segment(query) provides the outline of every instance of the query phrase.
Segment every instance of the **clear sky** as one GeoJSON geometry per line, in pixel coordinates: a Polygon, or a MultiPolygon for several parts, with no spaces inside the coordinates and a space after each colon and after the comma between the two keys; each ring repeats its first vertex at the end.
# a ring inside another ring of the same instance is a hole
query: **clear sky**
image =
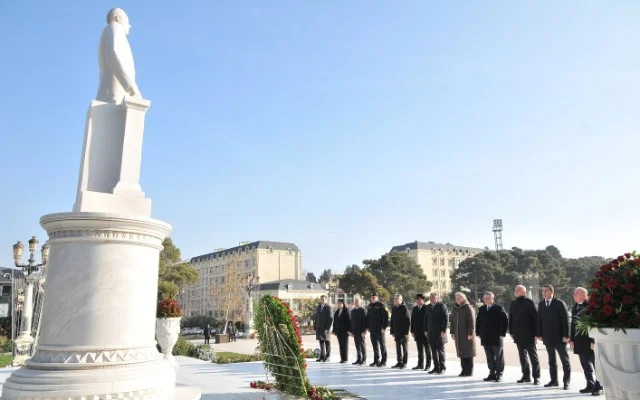
{"type": "Polygon", "coordinates": [[[133,26],[130,35],[140,90],[153,103],[146,117],[141,184],[152,200],[154,217],[173,224],[173,239],[187,258],[246,240],[292,241],[302,248],[304,269],[319,272],[379,256],[395,245],[417,240],[493,248],[492,219],[504,219],[504,247],[540,248],[553,243],[567,256],[614,256],[639,246],[636,224],[640,221],[639,150],[640,3],[636,1],[454,1],[450,2],[408,1],[183,1],[70,1],[0,1],[0,53],[2,57],[2,94],[0,98],[0,169],[2,176],[0,211],[0,265],[11,264],[11,244],[31,236],[46,237],[38,222],[42,214],[70,211],[75,199],[86,109],[97,91],[97,45],[107,10],[116,5],[128,12],[133,26]]]}

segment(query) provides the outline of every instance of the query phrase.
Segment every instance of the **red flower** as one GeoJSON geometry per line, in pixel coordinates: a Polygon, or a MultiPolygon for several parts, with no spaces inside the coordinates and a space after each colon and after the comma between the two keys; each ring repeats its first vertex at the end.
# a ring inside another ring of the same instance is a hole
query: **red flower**
{"type": "Polygon", "coordinates": [[[600,282],[596,281],[591,284],[591,288],[595,289],[599,289],[603,286],[602,285],[600,282]]]}
{"type": "Polygon", "coordinates": [[[610,293],[605,293],[603,297],[603,302],[607,304],[612,302],[612,297],[610,293]]]}
{"type": "Polygon", "coordinates": [[[619,256],[617,259],[617,261],[621,262],[625,261],[625,257],[623,256],[619,256]]]}
{"type": "MultiPolygon", "coordinates": [[[[636,290],[636,285],[630,282],[628,282],[623,285],[623,289],[628,292],[634,292],[635,288],[636,290]]],[[[630,274],[631,271],[627,271],[627,274],[630,274]]]]}
{"type": "Polygon", "coordinates": [[[625,253],[624,256],[628,259],[630,259],[632,255],[631,253],[625,253]]]}
{"type": "Polygon", "coordinates": [[[640,266],[640,258],[635,258],[632,262],[633,265],[636,266],[640,266]]]}
{"type": "Polygon", "coordinates": [[[603,308],[603,312],[606,316],[610,316],[612,315],[614,310],[612,306],[610,305],[605,305],[603,308]]]}
{"type": "Polygon", "coordinates": [[[611,279],[607,284],[607,288],[612,289],[614,289],[620,286],[621,282],[617,279],[611,279]]]}
{"type": "Polygon", "coordinates": [[[626,277],[627,279],[631,279],[633,274],[633,271],[630,269],[626,271],[626,277]]]}
{"type": "Polygon", "coordinates": [[[598,306],[598,297],[594,295],[592,295],[589,299],[589,304],[594,307],[598,306]]]}
{"type": "Polygon", "coordinates": [[[618,320],[619,321],[625,323],[629,320],[630,316],[630,313],[628,312],[623,312],[619,314],[617,318],[618,320]]]}
{"type": "Polygon", "coordinates": [[[635,302],[635,301],[634,297],[626,295],[624,297],[623,295],[622,303],[626,305],[630,304],[634,304],[635,302]]]}

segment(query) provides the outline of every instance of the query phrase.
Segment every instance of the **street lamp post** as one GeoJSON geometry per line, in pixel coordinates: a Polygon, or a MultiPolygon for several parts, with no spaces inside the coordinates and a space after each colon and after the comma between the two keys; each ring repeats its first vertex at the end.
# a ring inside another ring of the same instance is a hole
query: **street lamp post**
{"type": "Polygon", "coordinates": [[[34,340],[32,333],[33,303],[33,297],[34,279],[32,274],[39,271],[40,268],[46,266],[49,256],[49,244],[43,245],[41,249],[41,256],[42,262],[38,264],[35,259],[35,253],[38,245],[38,241],[34,236],[28,241],[30,256],[28,262],[25,264],[20,263],[24,249],[24,245],[19,241],[13,246],[13,255],[16,268],[22,269],[26,276],[26,286],[22,313],[21,328],[18,336],[15,342],[17,354],[13,362],[14,365],[21,365],[29,358],[34,340]]]}
{"type": "Polygon", "coordinates": [[[254,333],[253,324],[253,302],[252,293],[259,289],[259,277],[253,274],[247,275],[246,289],[248,297],[247,299],[248,303],[247,309],[248,319],[246,325],[247,337],[249,337],[254,333]]]}

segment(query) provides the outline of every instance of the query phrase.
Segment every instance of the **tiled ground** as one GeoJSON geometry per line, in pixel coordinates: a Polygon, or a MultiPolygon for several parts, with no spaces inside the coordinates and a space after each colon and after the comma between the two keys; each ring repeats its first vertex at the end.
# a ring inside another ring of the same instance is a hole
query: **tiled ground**
{"type": "MultiPolygon", "coordinates": [[[[520,377],[519,367],[507,367],[503,383],[486,383],[481,380],[487,373],[486,365],[476,363],[476,372],[474,378],[457,378],[460,368],[457,363],[449,362],[447,374],[440,376],[431,376],[422,371],[401,370],[401,371],[384,368],[359,367],[348,364],[341,364],[335,362],[321,363],[310,362],[308,371],[312,383],[340,388],[356,393],[368,399],[435,400],[454,400],[475,399],[510,400],[514,399],[525,400],[559,399],[568,400],[591,398],[576,392],[584,386],[584,378],[580,370],[572,373],[572,386],[570,391],[555,389],[546,389],[541,386],[519,385],[514,382],[520,377]]],[[[264,371],[261,363],[251,363],[220,365],[179,357],[178,380],[180,384],[201,388],[203,400],[251,400],[266,399],[271,400],[292,398],[250,388],[249,381],[265,378],[264,371]]],[[[0,369],[0,384],[8,377],[13,368],[0,369]]],[[[543,370],[543,383],[548,382],[548,371],[543,370]]],[[[416,360],[410,360],[410,365],[414,364],[416,360]]]]}

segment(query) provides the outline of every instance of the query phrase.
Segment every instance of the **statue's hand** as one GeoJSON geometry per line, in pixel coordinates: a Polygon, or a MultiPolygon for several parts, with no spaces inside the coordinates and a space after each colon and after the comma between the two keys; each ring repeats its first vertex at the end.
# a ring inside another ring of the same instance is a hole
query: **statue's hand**
{"type": "Polygon", "coordinates": [[[135,85],[132,86],[126,89],[126,92],[132,97],[141,98],[141,95],[139,90],[137,86],[135,85]]]}

